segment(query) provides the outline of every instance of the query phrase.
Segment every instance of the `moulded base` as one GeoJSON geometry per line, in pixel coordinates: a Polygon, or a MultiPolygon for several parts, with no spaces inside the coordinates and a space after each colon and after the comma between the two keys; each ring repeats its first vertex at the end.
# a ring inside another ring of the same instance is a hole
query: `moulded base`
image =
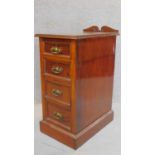
{"type": "Polygon", "coordinates": [[[103,115],[98,119],[87,127],[78,133],[76,134],[74,134],[61,128],[49,123],[48,122],[43,120],[43,121],[40,122],[40,128],[41,132],[42,132],[55,139],[71,147],[72,148],[76,149],[78,148],[89,139],[110,122],[113,120],[113,111],[109,111],[109,112],[103,115]]]}

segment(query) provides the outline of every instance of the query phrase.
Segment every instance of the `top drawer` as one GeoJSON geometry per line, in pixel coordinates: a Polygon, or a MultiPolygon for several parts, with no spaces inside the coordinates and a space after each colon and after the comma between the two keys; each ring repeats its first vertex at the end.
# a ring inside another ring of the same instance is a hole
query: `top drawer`
{"type": "Polygon", "coordinates": [[[49,54],[56,55],[62,55],[69,56],[70,54],[70,42],[68,40],[64,40],[50,39],[45,39],[45,47],[44,52],[49,54]]]}

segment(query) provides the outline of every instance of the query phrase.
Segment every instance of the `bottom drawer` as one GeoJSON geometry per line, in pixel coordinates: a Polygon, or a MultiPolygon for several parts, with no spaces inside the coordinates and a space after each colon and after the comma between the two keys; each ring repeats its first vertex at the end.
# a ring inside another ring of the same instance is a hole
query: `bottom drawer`
{"type": "Polygon", "coordinates": [[[71,124],[71,112],[64,109],[51,103],[52,102],[47,101],[47,113],[48,117],[47,119],[51,122],[63,128],[70,130],[71,124]]]}

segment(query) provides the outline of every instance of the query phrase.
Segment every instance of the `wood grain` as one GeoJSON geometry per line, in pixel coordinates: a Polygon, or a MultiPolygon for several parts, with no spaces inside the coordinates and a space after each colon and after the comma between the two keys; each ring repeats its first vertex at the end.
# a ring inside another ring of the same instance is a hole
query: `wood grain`
{"type": "Polygon", "coordinates": [[[63,85],[51,82],[46,82],[45,86],[46,84],[46,95],[50,97],[52,99],[59,100],[63,102],[65,103],[63,104],[71,104],[71,98],[70,100],[71,96],[70,87],[63,86],[63,85]],[[54,90],[60,90],[58,91],[62,92],[62,94],[58,96],[55,96],[52,91],[54,90]]]}
{"type": "Polygon", "coordinates": [[[52,137],[66,145],[74,149],[77,149],[84,143],[93,136],[100,130],[113,120],[113,112],[111,111],[102,116],[90,125],[80,132],[76,134],[74,134],[68,131],[63,129],[63,128],[56,126],[53,124],[49,123],[46,121],[42,121],[40,122],[40,126],[41,132],[42,132],[52,137]]]}
{"type": "Polygon", "coordinates": [[[76,33],[70,34],[37,34],[35,35],[36,37],[45,38],[61,39],[68,40],[68,39],[73,40],[78,40],[90,38],[102,37],[115,36],[120,34],[117,32],[79,32],[81,33],[78,33],[74,34],[76,33]]]}
{"type": "Polygon", "coordinates": [[[62,76],[68,78],[70,78],[70,65],[69,64],[65,64],[60,62],[56,62],[45,59],[44,61],[45,65],[45,69],[46,67],[45,72],[46,73],[47,73],[57,76],[62,76]],[[64,70],[60,73],[56,74],[53,72],[52,71],[53,66],[54,67],[62,67],[63,69],[64,70]]]}
{"type": "Polygon", "coordinates": [[[86,32],[74,35],[73,34],[67,35],[41,34],[35,35],[40,37],[40,52],[42,93],[43,120],[40,123],[40,128],[42,132],[50,136],[75,149],[76,149],[80,146],[106,125],[113,120],[112,101],[114,72],[115,57],[116,37],[119,33],[118,31],[107,26],[103,26],[100,30],[97,26],[92,26],[85,29],[86,32]],[[62,52],[61,54],[51,54],[51,47],[56,47],[61,48],[62,52]],[[63,68],[62,72],[55,74],[52,70],[53,67],[61,67],[63,68]],[[56,94],[53,94],[53,90],[56,90],[56,94]],[[103,31],[105,32],[93,32],[95,31],[103,31]]]}
{"type": "Polygon", "coordinates": [[[69,127],[70,129],[71,123],[71,112],[60,107],[56,105],[51,102],[48,101],[46,102],[47,106],[47,110],[48,108],[47,113],[48,121],[50,117],[51,121],[53,121],[51,122],[59,126],[63,126],[60,124],[62,124],[69,127]],[[60,113],[63,117],[62,121],[61,119],[55,119],[54,114],[54,112],[56,112],[60,113]]]}
{"type": "Polygon", "coordinates": [[[44,50],[46,54],[46,52],[52,55],[56,55],[54,54],[52,54],[51,48],[56,47],[60,49],[61,50],[60,54],[57,55],[68,55],[69,57],[70,53],[70,41],[68,40],[67,39],[64,43],[64,40],[59,40],[61,39],[57,40],[59,39],[55,40],[57,39],[50,39],[46,38],[48,39],[44,39],[45,43],[45,49],[44,50]]]}

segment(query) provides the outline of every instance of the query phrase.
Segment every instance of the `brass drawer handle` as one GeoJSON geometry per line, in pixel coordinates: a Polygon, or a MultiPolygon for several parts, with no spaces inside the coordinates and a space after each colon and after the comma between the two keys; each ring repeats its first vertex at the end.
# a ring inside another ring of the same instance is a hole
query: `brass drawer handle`
{"type": "Polygon", "coordinates": [[[61,53],[61,49],[57,47],[52,47],[50,50],[52,54],[60,54],[61,53]]]}
{"type": "Polygon", "coordinates": [[[63,115],[58,112],[54,112],[53,114],[53,118],[57,119],[58,120],[63,120],[64,119],[63,115]]]}
{"type": "Polygon", "coordinates": [[[63,72],[63,67],[57,66],[53,66],[51,70],[53,72],[51,73],[57,74],[61,74],[59,73],[63,72]]]}
{"type": "Polygon", "coordinates": [[[63,92],[62,91],[57,89],[53,89],[52,91],[52,95],[57,96],[61,96],[63,92]]]}

